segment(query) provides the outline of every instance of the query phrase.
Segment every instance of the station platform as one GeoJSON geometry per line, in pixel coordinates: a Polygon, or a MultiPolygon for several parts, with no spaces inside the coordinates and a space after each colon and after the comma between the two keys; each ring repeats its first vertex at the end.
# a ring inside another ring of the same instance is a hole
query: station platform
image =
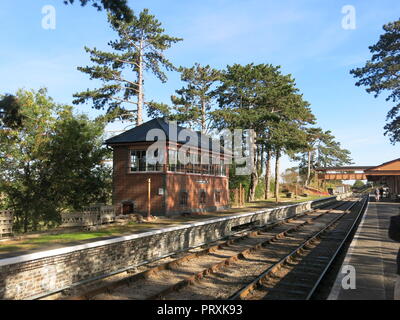
{"type": "Polygon", "coordinates": [[[345,258],[336,280],[329,295],[328,300],[393,300],[395,283],[397,278],[397,255],[400,247],[400,243],[393,241],[388,237],[388,233],[391,217],[400,214],[400,203],[381,201],[377,203],[372,195],[369,203],[363,218],[359,225],[345,258]],[[344,289],[342,283],[349,284],[350,269],[344,267],[348,265],[353,266],[355,273],[355,288],[350,288],[344,289]]]}

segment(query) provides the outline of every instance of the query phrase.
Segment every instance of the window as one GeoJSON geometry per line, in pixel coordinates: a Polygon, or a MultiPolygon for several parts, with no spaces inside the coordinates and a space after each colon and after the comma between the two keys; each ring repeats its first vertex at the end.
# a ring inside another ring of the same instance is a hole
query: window
{"type": "Polygon", "coordinates": [[[183,206],[187,206],[188,204],[188,192],[184,191],[183,190],[180,194],[180,205],[183,206]]]}
{"type": "Polygon", "coordinates": [[[222,158],[220,161],[220,164],[216,165],[216,175],[219,176],[226,176],[226,171],[227,165],[224,164],[224,160],[222,158]]]}
{"type": "Polygon", "coordinates": [[[134,213],[134,202],[132,201],[126,201],[122,203],[122,214],[125,215],[134,213]]]}
{"type": "Polygon", "coordinates": [[[202,170],[201,161],[201,157],[200,153],[196,153],[198,152],[191,154],[191,161],[193,165],[194,169],[194,173],[202,173],[201,168],[202,170]]]}
{"type": "Polygon", "coordinates": [[[146,151],[144,150],[132,150],[131,153],[131,158],[130,162],[131,172],[144,171],[146,171],[146,151]]]}
{"type": "Polygon", "coordinates": [[[215,172],[216,167],[215,162],[216,162],[216,158],[213,156],[214,157],[210,157],[210,169],[209,171],[211,175],[215,175],[215,174],[216,170],[215,172]]]}
{"type": "Polygon", "coordinates": [[[170,149],[169,151],[168,149],[168,170],[171,171],[175,172],[177,168],[177,151],[175,150],[170,149]]]}
{"type": "Polygon", "coordinates": [[[186,157],[189,159],[187,164],[180,163],[178,155],[179,150],[169,149],[168,152],[168,171],[175,172],[180,172],[189,173],[210,175],[221,176],[226,176],[226,171],[227,165],[224,164],[222,159],[219,157],[208,155],[209,163],[202,163],[202,154],[196,151],[192,152],[186,151],[186,157]]]}
{"type": "Polygon", "coordinates": [[[200,193],[200,204],[205,204],[206,202],[206,192],[203,190],[201,190],[200,193]]]}
{"type": "MultiPolygon", "coordinates": [[[[162,170],[162,166],[161,164],[157,162],[156,164],[148,164],[146,160],[146,151],[144,150],[131,150],[130,155],[130,171],[133,172],[154,171],[160,171],[162,170]]],[[[154,156],[157,157],[157,154],[158,150],[156,150],[154,156]]]]}
{"type": "MultiPolygon", "coordinates": [[[[146,162],[146,171],[160,171],[162,170],[162,166],[158,161],[154,164],[147,164],[146,162]]],[[[158,156],[158,151],[159,151],[158,149],[154,151],[154,157],[157,158],[158,156]]]]}
{"type": "Polygon", "coordinates": [[[218,190],[216,190],[215,193],[215,203],[220,203],[221,201],[221,192],[218,190]]]}

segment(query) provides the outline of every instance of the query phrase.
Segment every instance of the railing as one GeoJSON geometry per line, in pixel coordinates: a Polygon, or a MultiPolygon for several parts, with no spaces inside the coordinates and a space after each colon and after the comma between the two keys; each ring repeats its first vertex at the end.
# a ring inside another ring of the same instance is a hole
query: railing
{"type": "Polygon", "coordinates": [[[13,226],[14,214],[12,210],[0,210],[0,238],[2,237],[11,235],[12,233],[13,226]]]}
{"type": "Polygon", "coordinates": [[[116,217],[116,207],[112,206],[92,206],[94,207],[89,207],[84,210],[80,212],[68,213],[62,213],[61,216],[62,222],[61,227],[81,227],[94,226],[111,223],[115,221],[116,217]]]}

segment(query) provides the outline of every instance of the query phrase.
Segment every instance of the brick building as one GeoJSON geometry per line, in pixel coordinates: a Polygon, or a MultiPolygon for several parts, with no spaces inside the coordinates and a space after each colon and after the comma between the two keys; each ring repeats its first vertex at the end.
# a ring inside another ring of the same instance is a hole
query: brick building
{"type": "Polygon", "coordinates": [[[121,206],[124,213],[133,212],[146,213],[148,202],[148,179],[151,179],[151,214],[156,215],[172,215],[184,213],[221,210],[228,207],[229,203],[228,176],[228,167],[223,161],[230,155],[220,147],[216,145],[210,137],[177,125],[163,118],[156,118],[121,134],[107,140],[106,144],[113,148],[113,204],[121,206]],[[189,162],[181,161],[177,151],[183,151],[189,162]],[[159,149],[149,148],[155,141],[166,147],[159,149]],[[160,160],[156,162],[147,161],[145,157],[150,154],[160,160]]]}
{"type": "Polygon", "coordinates": [[[385,186],[389,188],[390,196],[393,198],[400,199],[400,158],[399,158],[381,164],[377,166],[345,166],[329,167],[317,168],[318,175],[318,179],[322,181],[327,180],[367,180],[370,182],[374,182],[375,186],[385,186]]]}

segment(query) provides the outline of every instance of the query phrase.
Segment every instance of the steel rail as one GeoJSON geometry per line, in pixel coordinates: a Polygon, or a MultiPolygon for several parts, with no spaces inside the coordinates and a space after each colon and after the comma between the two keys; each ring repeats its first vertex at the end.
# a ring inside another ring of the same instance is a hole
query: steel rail
{"type": "MultiPolygon", "coordinates": [[[[195,246],[190,247],[180,250],[145,261],[138,264],[132,265],[112,272],[77,282],[71,285],[38,295],[27,298],[27,300],[36,300],[44,298],[53,296],[68,291],[85,284],[92,283],[97,281],[106,279],[116,275],[124,273],[124,272],[131,273],[137,268],[178,254],[183,254],[203,246],[209,245],[210,243],[202,243],[195,246]]],[[[258,228],[263,230],[267,229],[271,229],[276,227],[290,220],[295,220],[303,217],[314,212],[323,207],[328,206],[332,203],[328,203],[326,204],[322,204],[321,207],[317,208],[301,213],[297,215],[286,218],[274,223],[268,224],[261,227],[255,227],[251,230],[247,229],[234,232],[229,235],[211,242],[212,243],[225,240],[244,233],[243,238],[247,237],[251,233],[258,228]]]]}
{"type": "Polygon", "coordinates": [[[227,300],[241,300],[245,298],[250,292],[257,288],[257,286],[261,285],[261,281],[266,278],[273,274],[280,269],[283,264],[289,261],[293,257],[302,251],[304,247],[311,243],[338,222],[342,218],[350,212],[351,210],[360,200],[358,200],[350,205],[341,215],[333,220],[329,223],[323,228],[315,233],[309,236],[304,242],[291,252],[269,267],[260,274],[260,275],[230,296],[227,300]]]}
{"type": "MultiPolygon", "coordinates": [[[[322,208],[317,208],[299,215],[287,218],[271,225],[267,225],[262,227],[258,227],[248,231],[240,231],[229,236],[228,240],[216,245],[213,245],[198,252],[191,253],[175,260],[171,261],[130,276],[105,285],[76,296],[73,296],[69,299],[80,300],[89,299],[94,296],[105,292],[110,293],[114,290],[125,285],[129,285],[141,279],[149,278],[153,274],[161,271],[170,269],[183,262],[190,260],[209,254],[232,244],[242,241],[251,236],[260,234],[261,232],[270,230],[286,223],[298,220],[310,214],[318,212],[322,208]],[[246,233],[239,237],[232,239],[233,235],[246,233]]],[[[317,216],[311,218],[295,227],[291,227],[281,232],[266,240],[261,241],[251,247],[244,250],[233,256],[227,258],[222,261],[217,263],[212,266],[190,276],[146,299],[159,299],[164,295],[173,291],[176,291],[202,278],[206,275],[219,269],[238,259],[246,253],[260,249],[264,244],[269,243],[279,238],[287,236],[287,234],[295,231],[339,207],[345,204],[340,202],[323,212],[317,216]]],[[[332,205],[332,203],[326,205],[332,205]]]]}
{"type": "MultiPolygon", "coordinates": [[[[263,247],[268,244],[276,240],[281,239],[285,237],[290,233],[297,231],[306,225],[311,224],[315,220],[343,205],[343,203],[341,203],[336,206],[324,212],[319,215],[308,220],[294,227],[292,227],[275,235],[268,239],[260,241],[249,248],[247,248],[219,262],[214,264],[210,267],[207,268],[180,281],[175,284],[170,286],[163,290],[146,298],[146,300],[153,300],[162,299],[166,295],[172,292],[178,291],[185,287],[194,283],[195,282],[200,280],[207,275],[216,271],[224,267],[229,266],[233,262],[245,257],[246,254],[250,253],[255,252],[263,247]]],[[[218,244],[218,249],[224,245],[229,246],[229,242],[219,245],[218,244]]],[[[253,233],[258,234],[261,232],[259,231],[253,233]]]]}
{"type": "Polygon", "coordinates": [[[326,276],[328,272],[328,271],[332,266],[338,256],[339,252],[341,252],[344,248],[345,244],[350,237],[350,236],[355,229],[358,224],[359,221],[363,214],[364,214],[367,203],[368,204],[369,200],[369,196],[368,194],[365,198],[364,202],[360,210],[349,229],[344,238],[339,245],[337,249],[333,255],[317,280],[312,288],[309,292],[305,300],[311,300],[311,299],[315,293],[315,292],[320,285],[323,280],[326,276]]]}

